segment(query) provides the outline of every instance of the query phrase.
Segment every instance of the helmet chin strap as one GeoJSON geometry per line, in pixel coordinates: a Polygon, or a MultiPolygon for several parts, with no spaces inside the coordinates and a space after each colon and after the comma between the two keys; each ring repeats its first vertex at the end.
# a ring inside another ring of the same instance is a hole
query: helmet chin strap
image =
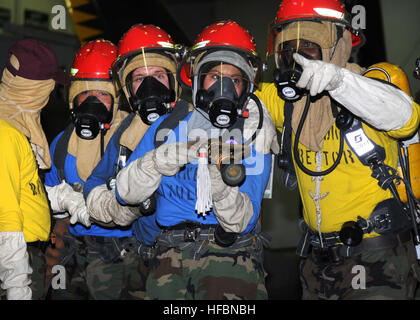
{"type": "Polygon", "coordinates": [[[103,158],[104,154],[104,148],[105,150],[104,143],[104,137],[106,133],[106,129],[101,129],[100,132],[100,138],[101,154],[101,159],[103,158]]]}
{"type": "Polygon", "coordinates": [[[330,49],[329,60],[329,62],[332,61],[333,58],[336,50],[337,44],[335,46],[330,49]]]}
{"type": "Polygon", "coordinates": [[[331,48],[330,52],[330,56],[329,57],[330,61],[332,61],[334,56],[335,55],[337,46],[339,41],[343,36],[343,31],[339,26],[335,25],[336,26],[337,34],[337,38],[335,42],[335,45],[331,48]]]}
{"type": "MultiPolygon", "coordinates": [[[[298,53],[300,45],[300,21],[298,21],[297,26],[298,29],[297,36],[296,53],[298,53]]],[[[293,70],[296,66],[296,61],[293,60],[293,70]]]]}
{"type": "Polygon", "coordinates": [[[149,74],[147,62],[145,53],[144,48],[144,47],[141,48],[142,52],[143,62],[144,62],[144,66],[146,69],[146,74],[149,74]]]}

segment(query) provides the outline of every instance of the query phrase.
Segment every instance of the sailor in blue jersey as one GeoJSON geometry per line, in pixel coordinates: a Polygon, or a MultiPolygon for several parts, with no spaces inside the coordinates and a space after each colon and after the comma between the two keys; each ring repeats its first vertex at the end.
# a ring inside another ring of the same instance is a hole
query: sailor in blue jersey
{"type": "MultiPolygon", "coordinates": [[[[209,211],[205,217],[197,215],[195,211],[195,205],[197,200],[196,189],[197,172],[198,168],[197,161],[197,157],[190,163],[186,163],[184,168],[174,175],[170,176],[162,175],[160,183],[157,189],[157,207],[154,215],[158,224],[163,227],[170,227],[185,221],[192,221],[203,224],[214,225],[219,223],[213,211],[209,211]]],[[[248,233],[254,229],[258,219],[265,188],[269,177],[271,165],[271,154],[264,154],[261,152],[256,152],[253,144],[251,147],[251,157],[244,159],[243,163],[247,171],[256,173],[247,176],[244,182],[239,188],[240,192],[247,194],[252,202],[252,216],[248,224],[242,234],[248,233]]],[[[133,152],[128,161],[127,166],[135,160],[143,157],[146,153],[155,149],[154,141],[157,129],[161,123],[167,116],[165,115],[156,121],[148,130],[140,143],[133,152]]],[[[182,121],[168,137],[165,144],[189,141],[186,132],[189,120],[200,111],[193,111],[188,114],[186,118],[182,121]]],[[[119,183],[116,186],[116,197],[121,204],[127,204],[121,197],[118,191],[119,183]]],[[[148,183],[143,180],[138,183],[148,183]]],[[[134,223],[134,230],[137,223],[134,223]]]]}
{"type": "MultiPolygon", "coordinates": [[[[140,121],[149,125],[159,119],[163,115],[179,108],[188,110],[190,104],[179,99],[181,92],[181,88],[178,83],[176,73],[180,58],[180,46],[174,44],[169,34],[159,27],[151,25],[136,24],[129,29],[120,40],[118,47],[118,56],[113,65],[113,71],[117,76],[119,85],[124,93],[135,115],[133,122],[140,121]]],[[[126,210],[124,215],[120,211],[127,207],[117,204],[112,185],[115,177],[115,163],[120,167],[124,166],[130,154],[121,155],[120,144],[126,145],[131,144],[130,153],[138,144],[145,131],[139,136],[132,137],[122,134],[122,140],[118,143],[114,141],[119,137],[114,137],[106,150],[103,158],[87,181],[84,190],[84,195],[87,201],[87,205],[90,216],[105,223],[114,223],[121,226],[129,226],[138,216],[126,210]]],[[[140,218],[141,223],[136,227],[148,231],[137,234],[138,240],[147,245],[153,245],[155,233],[162,230],[156,225],[154,216],[145,215],[140,218]],[[147,225],[141,228],[142,223],[147,225]]]]}
{"type": "MultiPolygon", "coordinates": [[[[155,216],[157,224],[164,230],[156,237],[156,251],[151,263],[151,268],[146,285],[146,299],[267,299],[262,255],[263,245],[267,245],[267,239],[261,232],[259,216],[263,196],[271,169],[271,157],[270,148],[277,151],[275,127],[265,107],[252,93],[255,89],[260,65],[253,39],[248,32],[234,22],[226,21],[209,26],[200,34],[187,59],[191,66],[192,93],[195,110],[189,113],[168,133],[165,123],[172,115],[162,117],[151,126],[130,157],[126,167],[117,174],[115,195],[121,205],[133,205],[146,199],[155,193],[157,200],[155,216]],[[233,159],[244,166],[246,175],[242,183],[235,185],[219,172],[220,159],[225,157],[225,151],[234,151],[233,159]],[[206,153],[214,155],[217,150],[221,151],[220,158],[208,158],[206,153]],[[208,165],[197,158],[204,154],[209,161],[208,165]]],[[[133,230],[137,236],[139,220],[134,223],[133,230]]]]}
{"type": "MultiPolygon", "coordinates": [[[[60,248],[48,248],[47,255],[50,269],[56,264],[64,265],[66,269],[66,289],[51,288],[51,299],[107,299],[136,298],[131,292],[135,292],[136,288],[127,284],[129,279],[140,277],[136,271],[138,264],[135,254],[123,256],[125,246],[131,241],[132,235],[131,228],[99,224],[93,222],[88,213],[83,195],[83,185],[100,160],[105,148],[118,130],[128,114],[118,109],[118,101],[109,71],[112,63],[117,56],[117,47],[109,41],[100,39],[86,43],[77,53],[73,63],[71,83],[69,94],[69,102],[72,115],[72,123],[54,139],[50,147],[52,158],[52,168],[45,176],[45,185],[56,222],[55,231],[60,248]],[[51,257],[59,256],[59,261],[51,261],[51,257]]],[[[47,274],[52,277],[51,269],[47,274]]],[[[111,168],[116,167],[110,163],[111,168]]]]}
{"type": "Polygon", "coordinates": [[[189,106],[187,102],[179,100],[181,89],[176,78],[176,72],[180,58],[180,46],[174,44],[169,35],[159,27],[152,25],[135,24],[122,37],[118,45],[118,56],[111,67],[119,88],[124,94],[133,112],[127,117],[109,142],[102,158],[85,183],[83,192],[86,199],[87,210],[91,219],[98,222],[130,228],[132,221],[139,219],[135,227],[136,233],[129,247],[124,250],[137,253],[137,258],[141,280],[136,285],[136,290],[140,286],[143,292],[136,291],[136,296],[143,296],[145,279],[148,272],[147,265],[151,255],[156,235],[162,231],[157,224],[152,210],[154,206],[146,203],[129,206],[123,206],[117,203],[114,190],[115,178],[120,168],[124,167],[131,153],[139,143],[149,126],[161,116],[173,110],[177,110],[180,106],[188,110],[189,106]]]}

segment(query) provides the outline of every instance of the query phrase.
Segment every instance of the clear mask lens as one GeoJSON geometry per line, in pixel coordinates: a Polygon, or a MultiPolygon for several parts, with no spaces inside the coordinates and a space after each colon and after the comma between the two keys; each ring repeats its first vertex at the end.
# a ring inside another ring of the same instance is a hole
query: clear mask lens
{"type": "Polygon", "coordinates": [[[293,40],[284,42],[279,45],[276,56],[277,60],[276,62],[278,66],[294,67],[295,62],[293,58],[293,53],[298,53],[308,58],[316,60],[322,60],[322,52],[320,46],[312,42],[303,39],[301,40],[293,40]]]}
{"type": "Polygon", "coordinates": [[[247,91],[250,86],[250,82],[248,78],[244,76],[243,72],[238,68],[234,66],[220,62],[220,63],[211,67],[203,67],[198,75],[199,83],[199,88],[207,90],[211,87],[216,83],[220,83],[219,89],[221,93],[221,97],[223,92],[226,88],[223,87],[223,84],[228,78],[232,84],[232,89],[234,88],[238,97],[247,92],[247,91]]]}
{"type": "Polygon", "coordinates": [[[268,61],[270,55],[275,55],[275,60],[277,67],[280,59],[280,55],[286,57],[285,61],[289,60],[290,64],[290,56],[295,52],[300,51],[311,57],[320,56],[323,49],[331,49],[335,47],[339,34],[343,31],[342,26],[328,21],[298,21],[276,27],[272,26],[273,30],[270,34],[267,45],[266,57],[268,61]]]}

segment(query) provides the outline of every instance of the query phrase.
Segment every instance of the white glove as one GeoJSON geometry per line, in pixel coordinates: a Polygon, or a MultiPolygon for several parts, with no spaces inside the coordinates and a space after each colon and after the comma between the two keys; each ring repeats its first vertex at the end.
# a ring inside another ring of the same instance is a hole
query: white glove
{"type": "Polygon", "coordinates": [[[352,113],[379,130],[387,131],[400,129],[410,120],[413,110],[413,103],[411,98],[403,91],[392,86],[373,79],[356,74],[348,70],[326,62],[315,60],[309,60],[295,53],[292,57],[303,67],[303,72],[301,77],[297,84],[298,87],[309,89],[311,95],[315,95],[325,90],[329,91],[331,97],[345,107],[352,113]]]}
{"type": "Polygon", "coordinates": [[[177,173],[182,166],[196,158],[196,147],[187,148],[187,143],[173,143],[162,145],[156,149],[149,151],[141,158],[135,160],[119,172],[116,179],[116,183],[119,196],[129,205],[137,205],[150,197],[159,186],[161,179],[161,174],[171,176],[177,173]]]}
{"type": "Polygon", "coordinates": [[[60,185],[57,185],[53,187],[46,186],[46,190],[51,204],[51,208],[53,212],[62,212],[67,211],[71,216],[70,222],[73,224],[79,222],[83,224],[88,227],[91,225],[87,211],[84,198],[82,193],[74,191],[72,187],[63,180],[60,185]]]}
{"type": "Polygon", "coordinates": [[[0,280],[2,289],[7,290],[7,300],[32,300],[32,292],[29,286],[31,284],[30,275],[33,271],[29,264],[29,257],[27,250],[26,242],[24,238],[23,232],[0,232],[0,280]]]}
{"type": "Polygon", "coordinates": [[[91,226],[90,218],[88,213],[87,212],[87,208],[83,198],[83,203],[81,203],[77,206],[72,208],[69,212],[71,216],[70,221],[71,224],[75,224],[79,222],[80,223],[87,227],[91,226]]]}
{"type": "MultiPolygon", "coordinates": [[[[278,154],[280,149],[277,138],[277,131],[270,114],[265,105],[262,101],[260,101],[262,106],[263,112],[263,122],[261,130],[257,134],[256,140],[253,143],[255,147],[256,152],[261,152],[265,154],[269,153],[271,149],[274,154],[278,154]]],[[[244,137],[247,141],[254,133],[258,126],[260,113],[259,109],[256,102],[251,99],[248,104],[247,108],[249,112],[249,117],[245,120],[244,127],[244,137]]]]}
{"type": "Polygon", "coordinates": [[[314,96],[324,91],[328,91],[333,90],[337,88],[342,84],[343,80],[343,69],[334,64],[328,63],[318,60],[313,60],[307,59],[297,53],[293,53],[293,57],[297,63],[301,65],[303,70],[302,74],[296,86],[300,88],[305,88],[310,91],[310,96],[314,96]]]}
{"type": "Polygon", "coordinates": [[[115,194],[115,189],[109,190],[105,184],[104,185],[100,185],[91,190],[86,200],[88,212],[91,217],[99,221],[106,223],[114,222],[116,224],[122,226],[128,226],[135,220],[141,216],[139,208],[135,207],[124,206],[118,203],[115,194]]]}
{"type": "Polygon", "coordinates": [[[220,172],[215,165],[208,165],[211,182],[211,188],[214,213],[219,223],[225,231],[239,233],[243,232],[246,228],[253,215],[253,208],[252,203],[248,195],[239,191],[239,187],[231,187],[226,185],[223,181],[220,172]]]}

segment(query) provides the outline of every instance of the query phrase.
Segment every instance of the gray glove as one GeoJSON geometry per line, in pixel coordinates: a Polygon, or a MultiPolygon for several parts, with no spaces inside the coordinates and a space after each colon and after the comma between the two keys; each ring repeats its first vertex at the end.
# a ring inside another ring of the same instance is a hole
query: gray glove
{"type": "Polygon", "coordinates": [[[158,187],[160,183],[162,175],[171,176],[177,173],[183,165],[196,159],[197,151],[196,144],[192,147],[188,148],[187,143],[172,143],[163,145],[146,153],[143,157],[135,160],[126,167],[121,170],[117,175],[116,182],[118,193],[122,200],[131,205],[137,205],[150,197],[158,187]]]}
{"type": "Polygon", "coordinates": [[[113,222],[118,225],[123,226],[127,226],[141,216],[140,209],[137,207],[124,206],[118,203],[115,194],[115,189],[109,190],[105,184],[104,185],[100,185],[91,190],[86,200],[87,208],[90,216],[94,219],[104,223],[108,223],[113,222]]]}
{"type": "Polygon", "coordinates": [[[211,182],[211,188],[214,213],[218,221],[225,231],[230,232],[240,233],[245,230],[249,222],[253,215],[253,208],[252,203],[248,195],[239,191],[239,187],[231,187],[226,185],[223,181],[220,172],[215,165],[209,165],[209,170],[211,182]]]}
{"type": "Polygon", "coordinates": [[[198,146],[185,142],[183,143],[179,142],[161,145],[156,149],[152,151],[153,153],[152,159],[153,159],[155,168],[159,173],[167,176],[171,176],[176,174],[179,170],[182,167],[186,164],[193,161],[197,158],[197,154],[198,146]]]}

